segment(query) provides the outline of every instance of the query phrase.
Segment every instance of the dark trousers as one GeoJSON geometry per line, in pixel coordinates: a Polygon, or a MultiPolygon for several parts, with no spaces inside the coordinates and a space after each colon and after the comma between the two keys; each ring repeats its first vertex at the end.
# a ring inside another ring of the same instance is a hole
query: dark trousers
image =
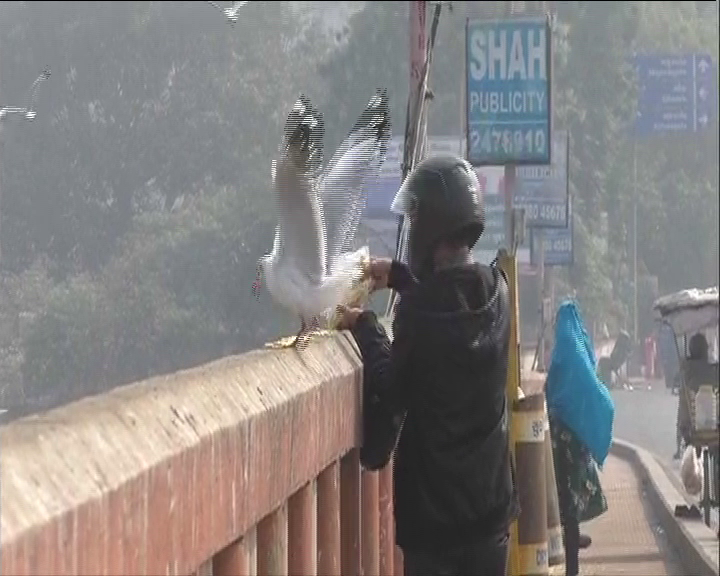
{"type": "Polygon", "coordinates": [[[580,532],[579,523],[576,518],[565,519],[563,527],[563,534],[565,553],[566,576],[577,576],[579,572],[579,546],[580,532]]]}
{"type": "Polygon", "coordinates": [[[485,538],[464,546],[439,552],[422,552],[404,551],[404,576],[506,576],[508,553],[508,533],[504,531],[500,534],[489,538],[485,538]]]}

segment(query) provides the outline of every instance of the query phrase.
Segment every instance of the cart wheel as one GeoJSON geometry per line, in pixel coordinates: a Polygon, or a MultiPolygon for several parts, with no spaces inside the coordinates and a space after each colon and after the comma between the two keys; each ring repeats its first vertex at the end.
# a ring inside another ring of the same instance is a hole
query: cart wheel
{"type": "Polygon", "coordinates": [[[711,526],[711,517],[712,503],[710,485],[712,483],[709,451],[706,447],[702,452],[703,480],[703,490],[702,505],[704,516],[704,521],[707,526],[711,526]]]}

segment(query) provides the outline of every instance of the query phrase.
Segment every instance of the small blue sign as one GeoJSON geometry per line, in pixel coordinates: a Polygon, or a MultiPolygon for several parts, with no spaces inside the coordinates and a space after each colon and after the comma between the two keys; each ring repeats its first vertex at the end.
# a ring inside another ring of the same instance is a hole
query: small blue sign
{"type": "Polygon", "coordinates": [[[504,245],[505,237],[504,218],[505,212],[504,197],[500,195],[489,195],[484,198],[485,218],[485,228],[476,246],[481,249],[485,249],[496,250],[504,245]]]}
{"type": "Polygon", "coordinates": [[[525,209],[526,226],[533,228],[566,228],[568,224],[568,200],[569,196],[568,173],[569,135],[567,131],[557,131],[553,132],[552,145],[552,164],[548,166],[522,166],[517,169],[516,190],[514,200],[514,205],[525,209]]]}
{"type": "Polygon", "coordinates": [[[551,155],[550,135],[551,117],[551,70],[550,45],[551,39],[548,21],[544,19],[521,19],[502,21],[468,20],[466,30],[466,79],[467,159],[473,166],[490,165],[499,166],[521,164],[550,165],[551,155]]]}
{"type": "Polygon", "coordinates": [[[476,245],[476,249],[495,251],[504,244],[505,236],[505,212],[504,169],[500,167],[484,167],[475,169],[482,194],[485,212],[485,229],[476,245]]]}
{"type": "MultiPolygon", "coordinates": [[[[573,231],[572,210],[570,202],[569,217],[569,226],[565,228],[547,228],[543,230],[545,249],[545,255],[544,262],[546,266],[569,266],[573,264],[574,260],[573,231]]],[[[531,229],[530,261],[533,265],[537,265],[539,252],[535,230],[531,229]]]]}
{"type": "Polygon", "coordinates": [[[638,108],[635,126],[636,134],[640,136],[663,132],[699,132],[711,127],[716,120],[717,100],[717,85],[715,64],[710,56],[705,54],[666,55],[644,54],[635,56],[635,64],[638,77],[638,108]]]}
{"type": "MultiPolygon", "coordinates": [[[[404,142],[404,136],[397,136],[390,139],[385,160],[382,165],[377,180],[369,184],[367,188],[367,201],[364,213],[365,217],[373,219],[388,219],[397,222],[398,215],[391,212],[390,208],[393,200],[401,185],[404,142]]],[[[464,142],[456,136],[427,136],[427,156],[439,154],[448,154],[462,156],[464,142]]]]}

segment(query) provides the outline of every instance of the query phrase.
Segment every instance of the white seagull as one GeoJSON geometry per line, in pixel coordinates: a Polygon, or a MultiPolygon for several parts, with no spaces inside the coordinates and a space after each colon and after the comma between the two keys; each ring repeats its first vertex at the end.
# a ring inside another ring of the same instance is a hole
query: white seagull
{"type": "Polygon", "coordinates": [[[355,236],[366,201],[367,189],[377,178],[386,153],[391,133],[387,90],[377,90],[348,136],[334,155],[326,169],[322,171],[324,126],[323,118],[307,97],[301,95],[288,116],[280,156],[273,166],[273,181],[278,219],[272,252],[259,260],[256,280],[252,288],[257,297],[261,276],[265,278],[267,288],[274,300],[300,317],[301,327],[293,342],[296,346],[304,335],[319,327],[319,320],[332,314],[338,305],[348,303],[361,281],[366,278],[369,253],[367,246],[352,251],[355,236]]]}
{"type": "Polygon", "coordinates": [[[20,107],[6,106],[0,107],[0,121],[6,116],[13,113],[19,113],[24,115],[25,119],[29,120],[33,120],[37,114],[35,108],[39,86],[41,83],[49,78],[51,73],[47,66],[34,82],[31,88],[28,102],[25,107],[20,107]]]}
{"type": "Polygon", "coordinates": [[[249,0],[245,1],[239,1],[233,2],[230,7],[223,8],[215,2],[211,0],[206,0],[209,4],[213,6],[222,12],[225,16],[231,25],[234,26],[238,20],[238,13],[241,8],[247,4],[248,4],[249,0]]]}

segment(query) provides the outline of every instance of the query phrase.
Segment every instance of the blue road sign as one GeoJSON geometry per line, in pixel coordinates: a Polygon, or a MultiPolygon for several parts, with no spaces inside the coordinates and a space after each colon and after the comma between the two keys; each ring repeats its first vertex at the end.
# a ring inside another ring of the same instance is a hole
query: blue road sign
{"type": "Polygon", "coordinates": [[[638,77],[638,107],[635,128],[636,134],[642,136],[662,132],[698,132],[712,127],[716,120],[717,100],[717,88],[715,64],[710,56],[705,54],[666,55],[644,54],[635,56],[635,64],[638,77]]]}
{"type": "Polygon", "coordinates": [[[484,167],[475,169],[482,193],[485,211],[485,230],[476,245],[477,249],[495,251],[504,244],[505,233],[504,228],[505,202],[504,189],[504,169],[500,167],[484,167]]]}
{"type": "MultiPolygon", "coordinates": [[[[395,196],[401,185],[404,142],[404,137],[398,136],[392,138],[389,143],[386,158],[382,166],[377,181],[368,186],[365,216],[374,219],[389,219],[397,221],[398,216],[390,212],[390,207],[395,196]]],[[[463,156],[463,142],[456,136],[452,137],[444,136],[428,136],[427,143],[428,148],[427,155],[449,154],[463,156]]]]}
{"type": "MultiPolygon", "coordinates": [[[[574,256],[573,249],[573,241],[572,226],[564,229],[558,228],[548,228],[544,229],[545,254],[545,266],[568,266],[572,265],[574,256]]],[[[531,229],[531,261],[533,265],[537,265],[538,255],[539,251],[536,245],[536,233],[531,229]]]]}
{"type": "MultiPolygon", "coordinates": [[[[544,262],[546,266],[569,266],[573,264],[574,260],[573,231],[572,205],[569,201],[568,219],[569,217],[569,226],[565,228],[547,228],[543,230],[545,249],[545,255],[544,262]]],[[[536,238],[537,234],[534,229],[530,229],[531,235],[530,260],[533,265],[537,265],[539,252],[536,238]]]]}
{"type": "Polygon", "coordinates": [[[551,69],[549,24],[545,18],[501,21],[468,20],[466,31],[466,71],[467,159],[473,165],[543,164],[548,165],[551,159],[550,132],[551,120],[550,81],[551,69]]]}
{"type": "Polygon", "coordinates": [[[569,195],[568,180],[568,168],[569,136],[567,131],[561,131],[555,130],[552,136],[552,163],[548,166],[522,166],[517,169],[517,178],[514,205],[525,209],[526,226],[534,228],[566,228],[568,224],[568,199],[569,195]]]}
{"type": "Polygon", "coordinates": [[[504,244],[505,237],[504,222],[505,207],[504,206],[504,197],[500,195],[490,195],[484,198],[485,218],[486,216],[485,229],[477,244],[478,248],[491,249],[496,250],[504,244]]]}

